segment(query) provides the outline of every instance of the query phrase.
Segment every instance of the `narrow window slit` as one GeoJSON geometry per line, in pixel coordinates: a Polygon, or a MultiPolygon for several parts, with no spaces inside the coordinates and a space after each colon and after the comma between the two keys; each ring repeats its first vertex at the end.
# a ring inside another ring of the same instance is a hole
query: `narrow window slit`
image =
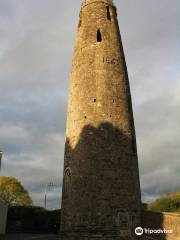
{"type": "Polygon", "coordinates": [[[109,6],[106,6],[107,12],[107,19],[111,21],[111,16],[109,6]]]}
{"type": "Polygon", "coordinates": [[[100,29],[98,29],[97,34],[97,42],[101,42],[102,41],[102,37],[101,34],[100,29]]]}
{"type": "Polygon", "coordinates": [[[71,192],[71,174],[72,176],[70,168],[67,168],[65,171],[65,182],[64,180],[65,184],[64,187],[66,195],[69,195],[71,192]]]}
{"type": "Polygon", "coordinates": [[[82,20],[80,19],[79,21],[78,28],[82,27],[81,26],[82,20]]]}
{"type": "Polygon", "coordinates": [[[94,99],[94,102],[96,102],[96,99],[94,99]]]}

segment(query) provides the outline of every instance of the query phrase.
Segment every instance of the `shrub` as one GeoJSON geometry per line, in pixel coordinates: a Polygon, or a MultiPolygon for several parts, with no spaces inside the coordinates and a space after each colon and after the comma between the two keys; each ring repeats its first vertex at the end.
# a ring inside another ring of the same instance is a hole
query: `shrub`
{"type": "Polygon", "coordinates": [[[36,232],[53,233],[58,232],[60,224],[60,210],[48,211],[41,207],[32,207],[34,206],[26,207],[14,206],[9,208],[8,213],[7,232],[13,232],[17,231],[11,226],[16,226],[15,222],[19,222],[22,229],[20,230],[23,232],[36,232]]]}
{"type": "Polygon", "coordinates": [[[180,214],[180,192],[178,192],[176,193],[170,194],[162,196],[156,200],[152,203],[148,205],[148,210],[164,212],[179,212],[180,214]]]}

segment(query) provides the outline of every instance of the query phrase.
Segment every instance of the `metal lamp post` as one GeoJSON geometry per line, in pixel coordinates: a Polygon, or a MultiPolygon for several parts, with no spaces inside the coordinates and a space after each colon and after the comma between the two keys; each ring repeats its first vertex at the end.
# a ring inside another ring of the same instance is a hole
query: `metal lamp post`
{"type": "Polygon", "coordinates": [[[47,189],[55,186],[56,185],[52,182],[48,182],[45,186],[45,191],[44,202],[44,206],[46,210],[47,204],[47,189]]]}
{"type": "Polygon", "coordinates": [[[3,155],[3,151],[1,145],[0,148],[0,171],[1,169],[1,160],[3,155]]]}

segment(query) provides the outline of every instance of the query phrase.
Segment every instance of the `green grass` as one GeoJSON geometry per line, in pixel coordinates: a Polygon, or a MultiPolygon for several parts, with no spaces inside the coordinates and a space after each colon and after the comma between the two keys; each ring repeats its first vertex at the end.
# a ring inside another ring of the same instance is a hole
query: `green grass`
{"type": "Polygon", "coordinates": [[[180,213],[180,192],[176,192],[178,193],[174,193],[162,196],[156,200],[152,203],[148,205],[147,210],[155,211],[160,212],[167,212],[180,213]]]}

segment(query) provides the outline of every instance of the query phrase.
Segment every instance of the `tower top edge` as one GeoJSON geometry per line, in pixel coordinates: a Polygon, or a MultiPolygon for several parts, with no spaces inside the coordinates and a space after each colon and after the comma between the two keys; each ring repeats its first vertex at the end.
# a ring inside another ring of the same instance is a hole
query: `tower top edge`
{"type": "Polygon", "coordinates": [[[115,6],[113,0],[84,0],[82,4],[82,8],[83,7],[92,3],[101,3],[99,2],[104,3],[108,5],[115,6]]]}

